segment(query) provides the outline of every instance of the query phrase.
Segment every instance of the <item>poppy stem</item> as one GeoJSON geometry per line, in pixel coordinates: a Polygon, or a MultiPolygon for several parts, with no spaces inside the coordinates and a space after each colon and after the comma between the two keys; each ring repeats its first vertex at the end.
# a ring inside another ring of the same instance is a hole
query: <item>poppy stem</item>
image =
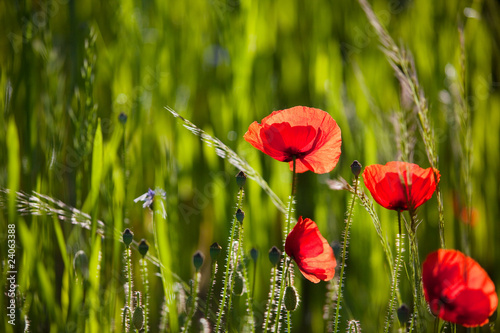
{"type": "Polygon", "coordinates": [[[127,245],[126,252],[126,257],[127,267],[126,267],[128,279],[128,295],[127,299],[128,303],[129,315],[127,325],[127,330],[128,332],[131,328],[132,320],[132,312],[133,314],[132,308],[133,304],[132,297],[133,280],[132,279],[132,267],[131,252],[131,248],[127,245]]]}
{"type": "MultiPolygon", "coordinates": [[[[279,286],[280,290],[277,309],[275,327],[275,332],[279,332],[279,325],[281,317],[282,307],[282,301],[284,297],[284,292],[286,288],[286,277],[291,259],[288,262],[288,256],[285,251],[283,262],[283,267],[284,265],[283,271],[279,279],[279,286]]],[[[286,317],[289,319],[289,316],[286,317]]]]}
{"type": "Polygon", "coordinates": [[[195,274],[195,278],[193,283],[193,287],[191,295],[191,300],[190,309],[188,315],[186,319],[186,323],[182,329],[182,332],[189,332],[194,315],[198,307],[198,301],[199,283],[201,276],[201,274],[198,270],[195,274]]]}
{"type": "Polygon", "coordinates": [[[205,318],[210,319],[210,313],[209,313],[212,296],[214,285],[215,276],[217,271],[217,262],[216,260],[212,260],[211,266],[211,270],[209,288],[208,294],[205,306],[205,318]]]}
{"type": "Polygon", "coordinates": [[[297,156],[293,155],[293,161],[292,186],[291,191],[290,200],[288,208],[287,219],[285,231],[284,244],[287,236],[290,231],[292,208],[294,202],[294,198],[296,183],[296,157],[297,156]]]}
{"type": "MultiPolygon", "coordinates": [[[[230,291],[233,285],[234,277],[236,273],[236,269],[235,265],[237,264],[239,258],[238,253],[238,248],[234,249],[237,253],[235,262],[234,266],[230,263],[233,259],[233,245],[237,228],[239,223],[237,219],[235,214],[233,218],[230,237],[228,245],[227,255],[225,265],[224,283],[223,284],[222,296],[220,300],[216,324],[214,332],[219,332],[221,327],[223,314],[225,313],[224,309],[227,308],[227,318],[229,317],[231,309],[230,304],[232,295],[230,291]]],[[[242,201],[244,194],[243,188],[240,188],[238,195],[237,209],[241,209],[242,201]]],[[[227,319],[227,325],[229,322],[229,318],[227,319]]]]}
{"type": "Polygon", "coordinates": [[[434,332],[437,333],[439,332],[439,318],[440,317],[436,316],[434,322],[434,332]]]}
{"type": "MultiPolygon", "coordinates": [[[[284,252],[284,255],[282,267],[282,275],[277,279],[281,281],[278,282],[279,288],[279,296],[277,310],[275,328],[275,332],[279,332],[279,325],[281,317],[282,300],[284,296],[284,292],[286,288],[286,275],[288,271],[289,264],[288,259],[289,258],[286,252],[284,252]]],[[[285,226],[283,241],[283,248],[285,247],[286,239],[289,233],[290,233],[291,217],[293,209],[292,208],[294,202],[294,198],[296,182],[296,157],[297,156],[293,155],[292,181],[292,186],[287,215],[287,220],[285,226]]],[[[289,319],[289,316],[286,317],[289,319]]]]}
{"type": "Polygon", "coordinates": [[[149,329],[148,328],[149,306],[149,283],[147,266],[147,262],[145,258],[143,257],[140,261],[141,266],[142,270],[142,274],[144,290],[144,324],[143,329],[144,327],[144,332],[147,333],[149,329]]]}
{"type": "Polygon", "coordinates": [[[401,210],[398,209],[397,211],[398,213],[398,221],[399,231],[399,235],[403,234],[402,233],[401,224],[401,210]]]}
{"type": "Polygon", "coordinates": [[[272,307],[274,301],[276,288],[277,278],[278,267],[273,267],[272,270],[272,283],[269,297],[266,309],[266,317],[264,322],[263,331],[263,332],[267,332],[268,331],[268,327],[271,315],[272,307]]]}
{"type": "Polygon", "coordinates": [[[352,217],[354,205],[357,194],[358,181],[358,177],[356,174],[354,182],[354,192],[351,199],[351,205],[347,216],[343,242],[342,247],[342,263],[340,268],[340,272],[338,292],[336,304],[335,317],[334,324],[334,328],[333,332],[336,333],[338,330],[339,324],[340,312],[342,297],[342,291],[344,276],[345,263],[346,261],[347,247],[349,235],[349,231],[352,220],[352,217]]]}
{"type": "MultiPolygon", "coordinates": [[[[241,268],[241,272],[243,276],[244,283],[247,287],[246,294],[246,298],[247,314],[249,319],[246,321],[248,326],[247,327],[251,332],[255,332],[255,325],[253,309],[253,300],[252,296],[253,290],[249,290],[250,288],[249,286],[250,284],[248,276],[248,271],[246,265],[242,263],[241,268]]],[[[244,228],[242,223],[239,230],[239,241],[238,239],[240,253],[236,263],[236,267],[239,267],[238,262],[241,257],[243,261],[245,257],[243,242],[244,238],[244,228]]]]}
{"type": "MultiPolygon", "coordinates": [[[[396,259],[392,276],[391,294],[389,303],[389,307],[387,316],[385,329],[384,332],[388,333],[393,320],[394,312],[394,307],[398,297],[397,297],[399,290],[399,271],[401,267],[403,249],[404,247],[404,237],[401,233],[396,236],[396,259]]],[[[400,211],[398,211],[398,216],[400,221],[400,211]]]]}
{"type": "Polygon", "coordinates": [[[411,261],[411,265],[413,276],[414,298],[414,314],[412,317],[412,327],[415,322],[419,325],[417,329],[421,327],[421,320],[415,320],[419,317],[422,318],[423,310],[424,306],[421,304],[423,299],[422,278],[418,249],[417,234],[416,230],[418,225],[416,218],[415,211],[409,210],[410,220],[410,228],[408,231],[410,251],[411,261]]]}

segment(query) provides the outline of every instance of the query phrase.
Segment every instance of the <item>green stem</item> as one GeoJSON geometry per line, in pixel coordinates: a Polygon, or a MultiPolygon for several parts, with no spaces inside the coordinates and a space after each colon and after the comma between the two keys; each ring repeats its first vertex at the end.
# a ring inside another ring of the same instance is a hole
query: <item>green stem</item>
{"type": "Polygon", "coordinates": [[[205,315],[206,319],[209,319],[209,309],[212,295],[213,291],[215,277],[217,270],[217,261],[213,260],[215,261],[212,261],[211,270],[210,285],[206,302],[205,309],[205,315]]]}
{"type": "MultiPolygon", "coordinates": [[[[422,314],[423,314],[421,301],[423,292],[421,281],[421,273],[419,256],[418,251],[418,245],[416,237],[417,222],[415,218],[415,212],[411,211],[409,212],[410,218],[409,241],[410,245],[411,264],[413,276],[414,300],[414,314],[412,317],[411,328],[413,328],[415,321],[418,317],[422,318],[422,314]]],[[[421,323],[421,320],[418,320],[417,323],[421,323]]]]}
{"type": "Polygon", "coordinates": [[[277,278],[277,273],[278,269],[277,267],[273,267],[272,271],[273,271],[272,285],[271,286],[270,295],[267,303],[266,316],[264,323],[263,330],[263,332],[267,332],[268,330],[271,312],[272,312],[272,306],[274,301],[275,293],[277,278]]]}
{"type": "Polygon", "coordinates": [[[144,257],[141,262],[142,264],[143,286],[144,284],[144,333],[148,333],[148,325],[149,303],[149,284],[147,268],[147,262],[144,257]]]}
{"type": "Polygon", "coordinates": [[[226,326],[226,331],[229,331],[230,317],[231,316],[232,302],[233,293],[231,292],[234,286],[234,281],[237,274],[237,270],[239,258],[239,253],[240,245],[238,241],[237,248],[235,249],[236,255],[236,257],[234,261],[234,264],[230,265],[228,265],[233,267],[233,269],[229,276],[229,285],[228,289],[231,290],[228,294],[227,311],[228,311],[227,315],[226,326]]]}
{"type": "Polygon", "coordinates": [[[345,266],[349,231],[352,219],[353,209],[357,193],[358,182],[358,178],[356,175],[354,183],[354,192],[351,199],[351,203],[347,217],[346,225],[344,233],[343,245],[342,250],[342,261],[339,280],[338,296],[337,297],[335,316],[334,327],[334,331],[332,332],[337,332],[339,324],[341,303],[342,299],[342,291],[344,275],[345,266]]]}
{"type": "Polygon", "coordinates": [[[128,281],[128,306],[130,311],[129,322],[129,331],[131,326],[132,312],[133,314],[132,307],[133,304],[132,299],[132,280],[131,255],[131,251],[130,247],[127,246],[126,252],[127,254],[127,261],[128,281]]]}
{"type": "MultiPolygon", "coordinates": [[[[253,305],[252,290],[247,290],[247,297],[246,302],[248,315],[250,319],[249,323],[250,327],[250,332],[255,332],[255,325],[253,309],[253,305]]],[[[243,225],[240,225],[239,240],[240,257],[244,259],[244,248],[243,244],[244,238],[244,229],[243,225]]],[[[249,285],[248,273],[246,265],[242,262],[242,271],[243,277],[245,284],[249,285]]]]}
{"type": "Polygon", "coordinates": [[[290,311],[287,311],[287,332],[291,332],[291,324],[290,311]]]}
{"type": "Polygon", "coordinates": [[[277,312],[276,314],[277,316],[275,324],[275,332],[279,332],[279,325],[281,317],[282,307],[282,301],[284,297],[284,292],[286,288],[286,282],[285,284],[286,275],[288,272],[289,264],[291,260],[291,258],[289,259],[287,263],[287,257],[285,252],[285,256],[283,260],[283,265],[287,264],[286,265],[283,272],[281,276],[280,288],[280,292],[278,301],[277,312]]]}
{"type": "MultiPolygon", "coordinates": [[[[222,297],[220,302],[215,330],[215,332],[219,332],[222,318],[224,312],[224,308],[226,304],[226,298],[228,295],[228,285],[230,278],[230,262],[232,259],[232,252],[233,248],[234,236],[238,222],[236,218],[236,213],[233,218],[231,230],[230,240],[228,246],[228,252],[226,260],[223,291],[222,293],[222,297]]],[[[241,207],[243,195],[243,191],[242,187],[239,191],[239,196],[238,200],[237,209],[241,207]]],[[[230,302],[230,295],[227,301],[230,302]]],[[[228,312],[230,309],[228,306],[228,312]]]]}
{"type": "MultiPolygon", "coordinates": [[[[288,208],[287,219],[285,230],[285,233],[283,242],[283,246],[285,245],[286,239],[290,231],[291,219],[292,209],[294,198],[296,182],[296,158],[297,157],[293,156],[293,163],[292,186],[290,200],[288,208]]],[[[285,255],[286,257],[286,252],[285,255]]]]}
{"type": "Polygon", "coordinates": [[[127,324],[127,318],[129,310],[129,307],[126,305],[125,305],[123,313],[122,324],[122,330],[125,332],[129,331],[129,326],[127,324]]]}
{"type": "Polygon", "coordinates": [[[399,286],[399,270],[401,265],[402,255],[402,249],[404,246],[403,241],[404,237],[401,233],[401,211],[398,210],[398,219],[399,229],[400,233],[397,235],[396,242],[396,251],[397,249],[396,259],[392,280],[391,295],[390,302],[386,324],[384,333],[388,333],[392,322],[395,302],[396,300],[396,294],[399,286]]]}
{"type": "MultiPolygon", "coordinates": [[[[296,157],[294,154],[293,159],[292,182],[291,194],[290,198],[287,215],[287,220],[285,226],[284,236],[283,241],[283,247],[285,249],[286,239],[290,231],[292,209],[294,198],[296,182],[296,157]]],[[[277,316],[275,324],[275,332],[279,332],[279,325],[281,317],[281,313],[282,301],[284,295],[285,287],[284,279],[286,278],[286,274],[288,267],[287,260],[288,256],[285,250],[284,257],[282,263],[287,266],[283,269],[283,274],[280,276],[281,280],[279,284],[279,295],[277,311],[277,316]]]]}
{"type": "Polygon", "coordinates": [[[197,307],[198,299],[198,294],[199,282],[201,274],[198,272],[196,272],[195,277],[192,295],[192,302],[190,310],[187,319],[187,321],[182,331],[183,332],[188,332],[191,325],[192,319],[195,313],[197,307]]]}
{"type": "Polygon", "coordinates": [[[401,222],[401,210],[398,209],[397,211],[398,213],[398,225],[399,235],[403,234],[402,233],[401,222]]]}
{"type": "Polygon", "coordinates": [[[256,281],[257,264],[255,260],[254,262],[254,266],[253,275],[252,286],[251,295],[252,301],[253,299],[254,293],[256,281]]]}

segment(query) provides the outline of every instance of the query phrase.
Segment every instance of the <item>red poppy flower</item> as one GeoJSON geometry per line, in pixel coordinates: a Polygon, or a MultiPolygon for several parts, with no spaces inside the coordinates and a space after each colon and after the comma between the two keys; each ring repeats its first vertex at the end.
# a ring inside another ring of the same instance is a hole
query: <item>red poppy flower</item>
{"type": "Polygon", "coordinates": [[[415,164],[404,162],[392,161],[394,162],[388,162],[385,166],[376,164],[367,166],[363,173],[363,178],[366,186],[372,195],[375,201],[387,209],[396,210],[414,210],[431,198],[435,190],[440,178],[439,170],[435,170],[437,177],[437,182],[432,168],[424,169],[415,164]]]}
{"type": "Polygon", "coordinates": [[[492,315],[497,308],[498,300],[494,284],[485,271],[475,260],[458,251],[441,249],[428,255],[423,265],[423,284],[425,297],[433,313],[442,319],[453,323],[457,323],[467,327],[480,326],[488,323],[488,317],[492,315]]]}
{"type": "Polygon", "coordinates": [[[321,234],[315,222],[308,218],[304,220],[300,217],[297,223],[287,237],[285,244],[285,251],[296,263],[304,277],[312,282],[317,283],[321,280],[326,281],[330,280],[334,277],[336,262],[332,248],[321,234]]]}
{"type": "Polygon", "coordinates": [[[245,134],[244,139],[258,149],[277,160],[290,163],[290,169],[293,170],[293,157],[296,156],[296,172],[300,173],[310,170],[319,174],[330,172],[337,165],[341,152],[341,131],[334,119],[326,112],[318,109],[301,106],[274,112],[262,120],[261,124],[253,122],[245,134]]]}

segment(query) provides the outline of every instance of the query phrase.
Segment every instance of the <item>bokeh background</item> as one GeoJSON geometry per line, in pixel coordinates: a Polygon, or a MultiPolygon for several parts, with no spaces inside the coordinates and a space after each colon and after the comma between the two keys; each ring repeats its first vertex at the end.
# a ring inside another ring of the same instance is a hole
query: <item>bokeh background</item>
{"type": "MultiPolygon", "coordinates": [[[[287,164],[276,161],[251,147],[242,137],[250,124],[276,110],[303,104],[329,112],[342,129],[342,154],[338,165],[330,174],[318,175],[308,172],[298,176],[296,215],[313,218],[326,238],[332,242],[341,240],[349,193],[329,190],[325,180],[341,177],[352,180],[349,166],[355,158],[363,165],[386,162],[400,158],[397,115],[412,109],[379,46],[378,39],[359,4],[354,1],[266,1],[208,0],[174,1],[133,0],[87,1],[62,0],[42,1],[1,1],[0,7],[0,188],[29,193],[34,191],[51,196],[104,221],[108,231],[101,247],[101,272],[96,289],[86,289],[75,282],[71,263],[76,252],[83,249],[90,259],[96,255],[92,232],[47,216],[21,216],[4,203],[0,216],[0,238],[6,239],[6,223],[17,223],[18,280],[23,314],[29,317],[32,332],[66,332],[90,330],[118,331],[123,297],[122,245],[112,230],[132,229],[137,239],[144,238],[153,243],[150,213],[132,200],[150,189],[160,185],[167,192],[168,232],[158,237],[169,239],[172,250],[170,261],[179,281],[186,283],[193,277],[192,255],[199,249],[208,257],[209,245],[216,241],[225,248],[238,191],[233,177],[239,171],[186,128],[164,108],[170,107],[208,133],[219,138],[258,171],[284,203],[288,200],[292,175],[287,164]],[[102,170],[96,175],[92,165],[94,139],[99,126],[103,140],[102,170]],[[82,311],[83,301],[91,302],[93,310],[82,311]],[[120,112],[129,117],[124,125],[119,120],[120,112]]],[[[424,90],[438,150],[445,215],[446,246],[468,252],[487,270],[498,288],[500,284],[499,190],[500,112],[500,2],[493,0],[463,1],[376,1],[371,1],[375,12],[395,41],[413,54],[420,84],[424,90]],[[461,76],[459,28],[464,30],[466,102],[470,113],[469,131],[457,112],[461,76]],[[464,151],[473,151],[469,178],[464,171],[464,151]],[[461,214],[470,207],[474,213],[472,222],[461,214]],[[472,188],[472,201],[467,200],[467,185],[472,188]]],[[[366,332],[377,332],[383,327],[389,294],[390,280],[383,252],[368,214],[356,204],[349,246],[342,320],[357,319],[366,332]]],[[[270,267],[266,254],[272,245],[281,245],[281,227],[285,218],[257,183],[248,180],[244,199],[246,250],[259,250],[255,296],[255,315],[262,316],[269,289],[270,267]]],[[[297,276],[296,282],[302,301],[293,319],[295,332],[324,332],[323,308],[327,283],[312,284],[297,276]]],[[[420,259],[439,247],[437,204],[435,196],[418,213],[423,221],[418,230],[420,259]]],[[[410,141],[415,143],[411,160],[425,168],[429,166],[416,120],[410,117],[410,141]]],[[[160,278],[152,277],[151,326],[158,327],[162,302],[160,278]]],[[[377,207],[386,235],[393,247],[397,227],[397,215],[377,207]]],[[[412,303],[408,279],[402,274],[403,302],[412,303]]],[[[204,264],[201,294],[207,291],[209,264],[204,264]]],[[[14,332],[2,314],[0,331],[14,332]]],[[[4,275],[7,246],[0,246],[4,275]]],[[[0,300],[3,309],[7,298],[0,300]]]]}

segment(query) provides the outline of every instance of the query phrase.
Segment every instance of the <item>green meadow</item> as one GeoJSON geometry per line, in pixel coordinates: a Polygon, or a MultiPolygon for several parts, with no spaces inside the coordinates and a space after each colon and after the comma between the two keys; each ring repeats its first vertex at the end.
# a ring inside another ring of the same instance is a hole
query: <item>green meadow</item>
{"type": "MultiPolygon", "coordinates": [[[[241,256],[227,271],[243,279],[242,295],[228,290],[232,304],[222,310],[220,332],[262,332],[274,268],[267,255],[273,245],[282,251],[292,178],[288,163],[279,162],[251,146],[243,137],[252,121],[260,121],[272,112],[300,105],[323,109],[334,118],[342,131],[342,152],[337,166],[328,174],[298,173],[292,219],[304,216],[315,220],[321,233],[333,247],[338,267],[333,280],[314,284],[304,279],[298,269],[292,266],[299,303],[280,332],[334,332],[334,310],[339,289],[342,293],[337,332],[384,332],[389,320],[391,332],[404,332],[395,311],[387,318],[393,274],[381,238],[385,239],[394,259],[397,253],[398,213],[377,205],[359,177],[359,188],[374,205],[370,213],[356,196],[352,212],[347,212],[354,197],[349,191],[331,190],[331,180],[353,181],[350,165],[356,159],[364,166],[401,160],[440,170],[439,191],[417,211],[418,261],[441,247],[459,250],[473,258],[484,268],[499,290],[500,278],[500,2],[493,0],[463,1],[370,0],[375,16],[371,17],[358,1],[210,0],[173,1],[135,0],[86,1],[64,0],[0,1],[0,288],[0,332],[136,332],[124,307],[137,308],[140,302],[148,315],[148,332],[214,332],[220,311],[229,249],[241,256]],[[150,190],[165,191],[164,198],[157,194],[151,209],[134,200],[150,190]],[[216,241],[222,248],[212,286],[210,247],[216,241]],[[346,221],[350,223],[342,285],[339,280],[346,221]],[[127,227],[135,234],[129,252],[121,235],[127,227]],[[149,242],[149,251],[143,262],[137,247],[142,238],[149,242]],[[235,177],[241,169],[249,176],[241,192],[235,177]],[[195,270],[193,255],[199,250],[204,256],[203,266],[195,270]],[[234,225],[241,237],[237,249],[229,240],[234,225]],[[246,213],[240,227],[234,215],[237,207],[246,213]],[[373,214],[381,221],[378,235],[373,214]],[[205,305],[211,291],[211,304],[205,305]]],[[[427,307],[414,332],[495,332],[496,317],[478,329],[437,321],[427,307]]],[[[404,303],[413,311],[414,300],[409,242],[405,239],[395,309],[404,303]]]]}

